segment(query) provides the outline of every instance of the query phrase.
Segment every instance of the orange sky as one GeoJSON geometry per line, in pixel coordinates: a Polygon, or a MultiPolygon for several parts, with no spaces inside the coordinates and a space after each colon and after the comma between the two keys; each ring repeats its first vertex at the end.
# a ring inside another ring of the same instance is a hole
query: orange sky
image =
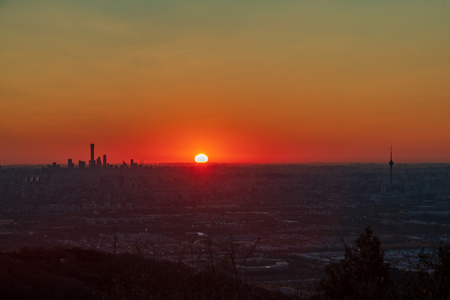
{"type": "Polygon", "coordinates": [[[89,143],[96,143],[96,157],[106,153],[110,162],[117,163],[132,158],[150,163],[163,162],[191,162],[196,154],[203,152],[214,162],[282,163],[323,162],[388,162],[390,146],[394,144],[394,162],[450,162],[450,21],[450,1],[355,1],[255,1],[89,1],[23,0],[19,1],[0,1],[0,121],[0,165],[24,163],[44,163],[89,160],[89,143]]]}

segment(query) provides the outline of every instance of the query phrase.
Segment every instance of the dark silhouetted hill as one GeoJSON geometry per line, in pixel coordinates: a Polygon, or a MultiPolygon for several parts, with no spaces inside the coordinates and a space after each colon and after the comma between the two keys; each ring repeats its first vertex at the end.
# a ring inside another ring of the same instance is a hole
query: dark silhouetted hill
{"type": "Polygon", "coordinates": [[[217,275],[206,272],[196,272],[191,268],[184,265],[171,262],[150,260],[136,255],[126,254],[114,255],[76,248],[72,249],[55,248],[47,249],[38,248],[34,249],[23,248],[19,253],[0,253],[0,299],[286,299],[283,295],[265,290],[255,288],[227,276],[217,275]]]}

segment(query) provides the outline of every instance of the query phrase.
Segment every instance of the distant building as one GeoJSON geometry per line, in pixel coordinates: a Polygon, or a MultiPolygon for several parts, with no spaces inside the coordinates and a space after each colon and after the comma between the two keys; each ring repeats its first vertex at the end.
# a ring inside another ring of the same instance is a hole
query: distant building
{"type": "Polygon", "coordinates": [[[107,157],[105,153],[103,156],[103,168],[106,168],[107,166],[107,157]]]}
{"type": "Polygon", "coordinates": [[[85,161],[81,161],[81,159],[78,163],[79,168],[85,168],[86,164],[86,162],[85,161]]]}
{"type": "Polygon", "coordinates": [[[73,169],[74,167],[74,162],[73,164],[72,159],[68,159],[68,167],[69,169],[73,169]]]}
{"type": "Polygon", "coordinates": [[[131,159],[130,162],[130,167],[132,168],[137,166],[137,163],[134,162],[134,159],[131,159]]]}
{"type": "Polygon", "coordinates": [[[98,157],[97,159],[96,166],[99,168],[101,168],[102,164],[101,157],[98,157]]]}
{"type": "Polygon", "coordinates": [[[89,167],[91,168],[95,167],[94,149],[94,144],[90,144],[91,157],[89,163],[89,167]]]}

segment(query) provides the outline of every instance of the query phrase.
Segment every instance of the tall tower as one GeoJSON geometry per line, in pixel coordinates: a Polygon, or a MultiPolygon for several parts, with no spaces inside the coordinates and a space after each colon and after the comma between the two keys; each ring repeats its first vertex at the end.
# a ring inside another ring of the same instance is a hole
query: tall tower
{"type": "Polygon", "coordinates": [[[390,185],[392,185],[393,179],[393,172],[392,174],[393,170],[392,172],[393,168],[393,165],[394,163],[392,159],[392,146],[391,144],[390,159],[390,163],[389,161],[390,169],[390,185]]]}
{"type": "Polygon", "coordinates": [[[91,158],[89,162],[89,167],[91,168],[95,167],[95,163],[96,163],[94,156],[94,144],[90,144],[91,156],[91,158]]]}
{"type": "Polygon", "coordinates": [[[94,160],[94,144],[90,144],[91,156],[91,160],[94,160]]]}

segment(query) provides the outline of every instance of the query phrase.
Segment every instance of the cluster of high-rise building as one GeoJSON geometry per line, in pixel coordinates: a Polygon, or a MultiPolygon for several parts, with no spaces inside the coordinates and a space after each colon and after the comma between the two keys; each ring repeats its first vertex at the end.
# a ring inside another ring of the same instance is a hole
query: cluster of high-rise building
{"type": "MultiPolygon", "coordinates": [[[[89,168],[106,168],[110,165],[107,162],[107,158],[106,154],[103,154],[103,161],[100,156],[95,159],[94,149],[95,145],[94,144],[90,144],[90,153],[89,168]]],[[[86,162],[81,160],[79,160],[78,165],[79,168],[85,168],[86,166],[86,162]]],[[[75,164],[73,162],[69,157],[68,162],[68,168],[74,168],[75,164]]]]}
{"type": "Polygon", "coordinates": [[[105,168],[108,166],[107,161],[107,157],[105,153],[103,156],[103,162],[100,156],[96,159],[95,160],[94,149],[95,144],[90,144],[90,154],[89,167],[91,168],[95,168],[95,167],[99,168],[103,167],[105,168]]]}
{"type": "MultiPolygon", "coordinates": [[[[94,153],[95,144],[90,144],[90,159],[88,163],[89,168],[105,168],[112,167],[112,165],[108,164],[107,159],[107,155],[103,153],[103,157],[99,156],[95,159],[95,151],[94,153]]],[[[123,161],[122,166],[123,167],[136,167],[139,165],[132,159],[131,158],[129,166],[126,162],[123,161]]],[[[71,169],[75,168],[75,164],[71,158],[69,158],[67,164],[68,168],[71,169]]],[[[78,164],[78,168],[86,168],[86,162],[79,159],[78,164]]],[[[58,165],[55,162],[51,165],[48,166],[51,167],[56,168],[60,166],[58,165]]],[[[118,166],[113,166],[116,167],[118,166]]]]}

